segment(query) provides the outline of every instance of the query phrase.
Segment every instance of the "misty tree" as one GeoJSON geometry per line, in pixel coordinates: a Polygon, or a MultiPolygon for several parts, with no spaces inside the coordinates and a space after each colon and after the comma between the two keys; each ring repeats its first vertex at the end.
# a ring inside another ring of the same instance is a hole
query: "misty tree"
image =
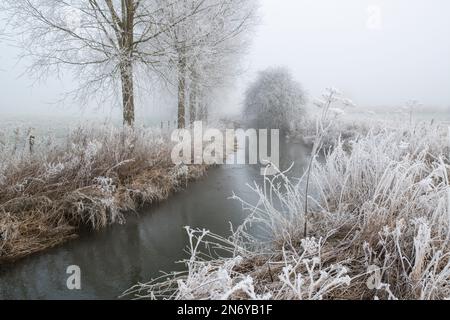
{"type": "Polygon", "coordinates": [[[410,124],[411,126],[413,122],[413,118],[415,111],[416,113],[421,106],[422,108],[422,104],[417,100],[410,100],[406,102],[406,104],[401,108],[402,112],[408,115],[410,124]]]}
{"type": "MultiPolygon", "coordinates": [[[[70,0],[63,1],[51,0],[3,0],[0,9],[4,10],[10,18],[9,27],[16,32],[21,40],[20,44],[24,51],[23,57],[31,58],[30,72],[36,73],[40,77],[62,72],[66,67],[73,72],[73,76],[80,81],[80,86],[71,93],[76,97],[84,98],[102,94],[108,98],[120,90],[122,100],[124,124],[132,126],[135,119],[135,82],[137,78],[154,74],[165,53],[155,43],[158,37],[181,22],[197,13],[198,6],[175,13],[170,23],[161,20],[168,3],[151,0],[70,0]]],[[[185,0],[174,0],[174,4],[185,0]]]]}
{"type": "Polygon", "coordinates": [[[232,82],[239,71],[239,63],[240,59],[245,52],[251,40],[251,32],[258,21],[257,11],[258,3],[256,0],[217,0],[220,4],[216,8],[204,21],[196,21],[198,25],[206,29],[204,35],[197,45],[197,49],[190,57],[188,61],[189,71],[189,81],[188,85],[190,122],[207,118],[209,111],[209,104],[213,98],[210,93],[215,89],[228,84],[232,82]]]}
{"type": "Polygon", "coordinates": [[[164,37],[159,38],[159,43],[164,47],[163,51],[168,53],[167,71],[174,78],[178,94],[178,126],[184,129],[188,112],[191,125],[199,117],[199,113],[206,114],[205,103],[203,96],[214,87],[222,84],[226,77],[230,75],[235,68],[237,58],[243,53],[248,41],[248,32],[256,22],[257,2],[253,0],[183,0],[169,5],[165,18],[166,24],[173,24],[177,16],[186,16],[186,12],[195,10],[198,14],[183,20],[173,28],[167,29],[164,37]]]}
{"type": "Polygon", "coordinates": [[[289,131],[292,124],[299,120],[302,114],[305,103],[305,94],[300,84],[294,80],[290,72],[284,68],[270,68],[260,72],[255,82],[247,89],[245,97],[245,115],[247,120],[251,122],[259,128],[275,129],[279,129],[283,132],[289,131]]]}

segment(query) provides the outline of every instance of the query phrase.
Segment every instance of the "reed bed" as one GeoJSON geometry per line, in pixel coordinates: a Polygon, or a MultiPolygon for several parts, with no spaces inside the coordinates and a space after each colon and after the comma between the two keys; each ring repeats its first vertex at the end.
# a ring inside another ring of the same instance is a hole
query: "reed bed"
{"type": "Polygon", "coordinates": [[[125,292],[125,296],[140,299],[269,299],[292,300],[341,299],[450,299],[450,221],[449,146],[448,127],[436,124],[419,124],[412,127],[398,123],[397,126],[378,126],[343,140],[341,135],[328,131],[327,136],[333,147],[325,150],[325,159],[313,159],[310,178],[309,210],[305,210],[305,176],[295,180],[287,178],[286,173],[281,172],[275,177],[266,177],[263,185],[250,186],[260,199],[254,204],[233,195],[249,214],[244,224],[233,230],[233,236],[225,239],[204,230],[187,229],[190,242],[190,258],[185,261],[186,271],[167,275],[149,282],[138,284],[125,292]],[[309,226],[305,235],[305,223],[309,226]]]}
{"type": "Polygon", "coordinates": [[[203,176],[206,170],[206,166],[173,166],[170,155],[172,145],[167,134],[159,130],[139,128],[133,129],[121,129],[109,126],[79,128],[71,131],[65,139],[56,139],[52,136],[44,137],[34,137],[30,131],[17,130],[12,134],[0,133],[0,263],[17,259],[62,243],[77,236],[81,228],[97,230],[112,224],[125,222],[126,213],[135,212],[144,206],[167,199],[172,193],[186,186],[189,181],[203,176]]]}

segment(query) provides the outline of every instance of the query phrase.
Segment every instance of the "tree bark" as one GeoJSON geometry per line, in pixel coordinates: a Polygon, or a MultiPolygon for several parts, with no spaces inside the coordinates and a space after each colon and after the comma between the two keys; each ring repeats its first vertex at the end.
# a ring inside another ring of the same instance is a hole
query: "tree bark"
{"type": "Polygon", "coordinates": [[[178,128],[183,130],[186,126],[185,116],[186,112],[186,60],[184,54],[180,54],[178,66],[178,128]]]}
{"type": "Polygon", "coordinates": [[[122,18],[119,22],[116,28],[117,30],[121,30],[121,35],[119,40],[121,48],[124,53],[120,67],[122,87],[123,111],[123,119],[124,125],[134,127],[135,117],[134,88],[133,65],[133,54],[134,32],[134,26],[135,4],[134,0],[121,0],[122,8],[122,18]]]}
{"type": "Polygon", "coordinates": [[[189,94],[189,104],[190,124],[192,128],[194,123],[197,119],[197,83],[195,75],[192,78],[190,91],[189,94]]]}
{"type": "Polygon", "coordinates": [[[122,95],[123,103],[123,121],[125,125],[132,127],[134,126],[135,118],[134,92],[133,70],[131,62],[128,61],[123,63],[123,65],[121,68],[122,95]]]}

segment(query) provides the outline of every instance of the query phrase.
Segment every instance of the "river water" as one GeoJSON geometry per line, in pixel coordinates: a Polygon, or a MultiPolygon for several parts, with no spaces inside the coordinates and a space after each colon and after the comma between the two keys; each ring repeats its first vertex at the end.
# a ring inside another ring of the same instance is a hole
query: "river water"
{"type": "MultiPolygon", "coordinates": [[[[187,244],[186,226],[203,228],[224,236],[230,235],[230,221],[235,227],[244,221],[246,215],[238,201],[228,199],[234,193],[242,198],[251,202],[256,200],[255,196],[246,184],[262,181],[259,167],[234,165],[215,168],[211,169],[206,177],[189,185],[188,189],[174,195],[167,201],[143,211],[136,215],[128,215],[126,224],[112,226],[99,232],[85,232],[78,238],[56,248],[23,259],[15,263],[0,266],[0,299],[115,299],[124,291],[139,282],[146,282],[161,275],[162,271],[166,272],[183,270],[184,265],[175,262],[188,257],[185,251],[187,244]],[[68,290],[66,283],[68,278],[67,267],[75,264],[81,268],[81,290],[68,290]]],[[[303,145],[283,143],[280,150],[281,167],[286,168],[296,162],[289,175],[300,178],[307,164],[308,148],[303,145]]]]}

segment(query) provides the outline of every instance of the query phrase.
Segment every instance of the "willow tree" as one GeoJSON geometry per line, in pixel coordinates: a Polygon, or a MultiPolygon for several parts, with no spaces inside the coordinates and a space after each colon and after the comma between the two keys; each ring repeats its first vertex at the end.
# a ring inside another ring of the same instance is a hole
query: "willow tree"
{"type": "Polygon", "coordinates": [[[154,45],[160,36],[189,17],[195,15],[197,8],[181,11],[168,23],[161,19],[167,4],[152,0],[2,0],[0,7],[10,18],[9,25],[18,35],[24,56],[32,60],[28,70],[43,77],[70,69],[75,77],[80,81],[80,85],[72,93],[77,97],[88,97],[102,93],[110,96],[115,92],[120,90],[124,124],[132,126],[135,120],[135,82],[138,75],[153,74],[165,53],[160,51],[160,47],[154,45]]]}

